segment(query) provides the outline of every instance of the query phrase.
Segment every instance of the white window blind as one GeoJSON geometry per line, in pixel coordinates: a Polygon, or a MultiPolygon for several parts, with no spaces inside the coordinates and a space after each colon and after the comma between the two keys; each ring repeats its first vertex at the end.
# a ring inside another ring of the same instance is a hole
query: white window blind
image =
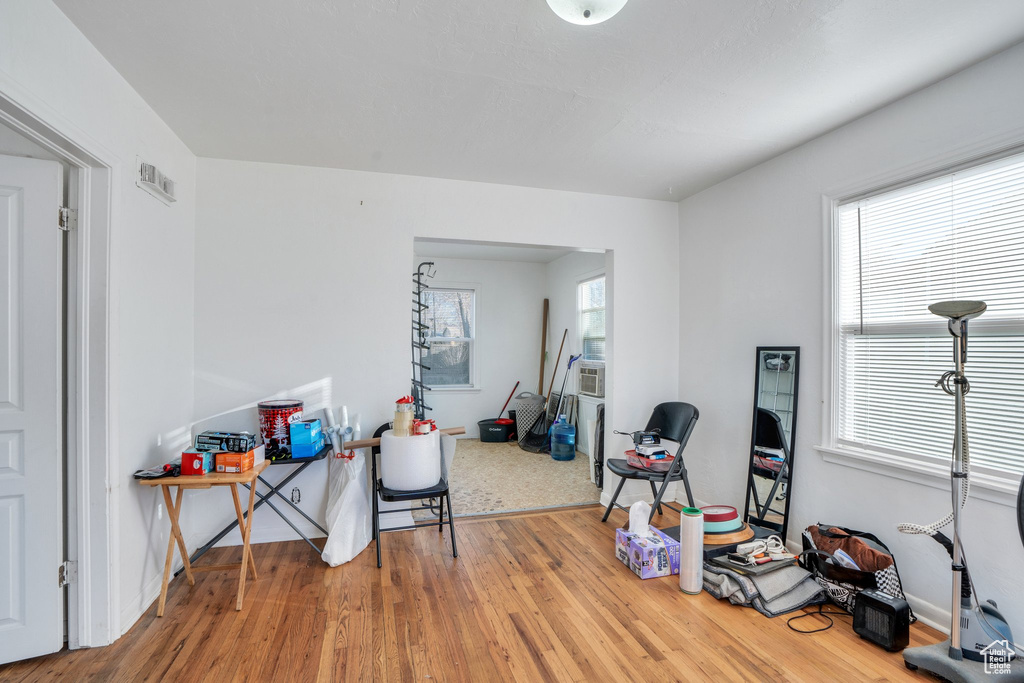
{"type": "Polygon", "coordinates": [[[606,358],[605,349],[606,334],[605,283],[605,277],[601,276],[596,278],[579,283],[577,307],[579,319],[578,324],[582,348],[582,360],[603,362],[606,358]]]}
{"type": "Polygon", "coordinates": [[[431,348],[424,354],[422,363],[430,368],[423,370],[423,382],[429,386],[438,387],[472,387],[474,383],[475,294],[473,290],[436,288],[427,290],[424,294],[424,301],[429,307],[424,313],[424,322],[428,327],[426,340],[431,348]]]}
{"type": "Polygon", "coordinates": [[[898,455],[948,462],[953,442],[954,400],[934,385],[941,374],[952,367],[952,339],[944,320],[929,313],[928,304],[950,299],[973,299],[987,302],[988,311],[970,322],[966,375],[971,383],[967,400],[968,432],[972,465],[988,472],[1018,474],[1024,471],[1024,155],[1017,155],[839,206],[837,232],[837,354],[836,419],[838,444],[898,455]]]}

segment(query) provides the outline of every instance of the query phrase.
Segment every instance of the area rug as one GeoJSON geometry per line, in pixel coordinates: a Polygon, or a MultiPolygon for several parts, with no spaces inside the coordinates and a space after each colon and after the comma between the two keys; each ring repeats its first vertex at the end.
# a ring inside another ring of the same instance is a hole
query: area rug
{"type": "MultiPolygon", "coordinates": [[[[456,516],[501,512],[595,503],[599,501],[601,490],[590,481],[588,456],[578,452],[572,461],[556,461],[548,454],[531,453],[523,450],[513,443],[485,443],[475,439],[459,439],[450,473],[452,504],[456,516]]],[[[412,514],[417,519],[430,518],[430,512],[426,511],[412,514]]]]}

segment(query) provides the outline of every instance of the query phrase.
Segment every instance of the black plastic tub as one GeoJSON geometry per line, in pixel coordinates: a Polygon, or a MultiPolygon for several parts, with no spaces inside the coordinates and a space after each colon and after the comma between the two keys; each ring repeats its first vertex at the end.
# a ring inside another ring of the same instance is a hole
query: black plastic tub
{"type": "Polygon", "coordinates": [[[486,419],[478,422],[481,442],[505,442],[509,440],[515,423],[511,420],[505,419],[486,419]]]}

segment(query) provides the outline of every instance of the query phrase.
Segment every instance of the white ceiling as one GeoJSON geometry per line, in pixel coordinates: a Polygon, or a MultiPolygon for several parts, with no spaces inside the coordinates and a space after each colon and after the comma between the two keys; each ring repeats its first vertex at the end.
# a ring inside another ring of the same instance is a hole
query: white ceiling
{"type": "Polygon", "coordinates": [[[537,263],[549,263],[572,252],[574,250],[560,248],[539,246],[535,247],[487,243],[432,240],[417,238],[414,244],[414,251],[417,257],[465,259],[474,260],[528,262],[537,263]]]}
{"type": "Polygon", "coordinates": [[[1013,0],[633,0],[609,22],[586,28],[559,20],[542,0],[55,0],[59,6],[197,155],[398,173],[662,199],[680,199],[944,77],[1024,39],[1024,1],[1013,0]]]}

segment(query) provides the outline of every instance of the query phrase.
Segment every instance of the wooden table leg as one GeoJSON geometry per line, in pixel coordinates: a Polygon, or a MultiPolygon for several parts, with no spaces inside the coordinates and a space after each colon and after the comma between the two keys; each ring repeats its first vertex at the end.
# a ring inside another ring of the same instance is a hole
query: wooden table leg
{"type": "Polygon", "coordinates": [[[188,556],[181,533],[178,520],[178,514],[180,510],[183,493],[182,487],[177,487],[176,504],[172,500],[168,486],[161,486],[167,510],[171,528],[165,562],[161,591],[158,603],[157,616],[162,617],[164,613],[168,588],[173,560],[175,544],[178,544],[179,550],[183,558],[186,574],[190,585],[194,585],[194,578],[188,556]]]}
{"type": "Polygon", "coordinates": [[[177,489],[176,501],[173,507],[170,506],[170,494],[165,490],[169,487],[164,487],[166,494],[166,499],[169,509],[169,515],[172,527],[172,534],[177,542],[178,548],[182,558],[185,572],[188,581],[191,586],[195,586],[195,580],[186,546],[184,540],[183,535],[180,529],[180,513],[182,505],[183,494],[183,490],[180,486],[177,489]]]}
{"type": "Polygon", "coordinates": [[[247,570],[247,564],[251,556],[250,541],[250,534],[253,521],[253,513],[255,498],[255,481],[253,481],[249,488],[248,515],[243,529],[242,527],[243,553],[240,572],[240,578],[236,606],[236,611],[240,611],[242,608],[247,570]]]}
{"type": "MultiPolygon", "coordinates": [[[[230,488],[237,517],[240,533],[245,527],[245,520],[241,506],[237,490],[237,485],[232,484],[230,488]]],[[[249,563],[249,567],[251,570],[253,580],[257,580],[258,576],[252,553],[248,553],[249,563]]],[[[255,486],[255,480],[252,485],[255,486]]]]}

